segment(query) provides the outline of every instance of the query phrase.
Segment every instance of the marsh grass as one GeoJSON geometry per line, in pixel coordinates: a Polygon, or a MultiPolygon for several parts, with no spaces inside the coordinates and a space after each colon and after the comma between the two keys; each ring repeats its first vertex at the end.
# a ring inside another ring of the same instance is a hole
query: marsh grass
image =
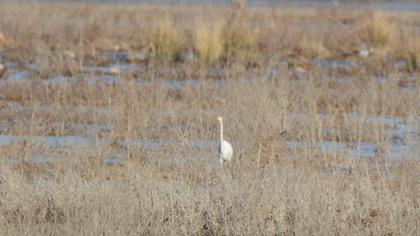
{"type": "MultiPolygon", "coordinates": [[[[3,160],[1,175],[3,232],[14,234],[72,233],[139,234],[277,234],[325,234],[357,232],[361,234],[411,234],[418,228],[418,161],[382,159],[350,160],[345,152],[330,153],[304,145],[294,151],[285,144],[289,139],[313,142],[333,140],[360,142],[385,142],[390,138],[385,131],[394,128],[364,119],[367,114],[408,115],[418,113],[418,93],[401,94],[393,82],[383,82],[358,80],[350,87],[328,86],[328,80],[303,79],[292,80],[282,77],[274,81],[254,81],[235,83],[239,78],[230,78],[226,87],[216,87],[210,82],[182,88],[175,100],[171,91],[161,85],[143,86],[128,81],[117,86],[73,86],[63,85],[47,87],[41,85],[28,96],[13,97],[24,109],[14,117],[21,121],[30,120],[25,131],[16,128],[16,135],[45,135],[49,127],[61,127],[54,136],[81,135],[80,130],[71,129],[70,123],[93,124],[111,124],[112,130],[99,132],[91,139],[115,139],[114,144],[75,148],[71,147],[54,148],[23,142],[1,149],[3,160]],[[134,144],[124,147],[117,142],[125,138],[145,140],[162,139],[175,141],[190,140],[215,140],[217,136],[217,124],[213,119],[219,114],[224,115],[226,122],[226,136],[235,146],[235,161],[224,169],[217,167],[217,154],[212,146],[202,148],[179,144],[169,144],[150,149],[134,144]],[[338,128],[356,135],[347,137],[345,132],[332,137],[322,131],[326,128],[338,128]],[[43,164],[34,164],[32,156],[47,155],[53,156],[43,164]],[[123,156],[123,163],[108,164],[104,161],[115,156],[123,156]],[[52,111],[43,112],[36,103],[53,107],[52,111]],[[297,123],[291,114],[308,113],[297,123]],[[359,118],[353,121],[347,114],[357,111],[359,118]],[[92,107],[89,112],[75,108],[80,105],[92,107]],[[101,106],[107,108],[106,116],[100,111],[101,106]],[[38,122],[46,123],[44,132],[38,122]],[[341,94],[338,100],[336,92],[341,94]]],[[[24,94],[25,87],[19,84],[6,94],[6,99],[11,99],[11,94],[24,94]]],[[[9,123],[14,128],[19,124],[9,123]]]]}
{"type": "Polygon", "coordinates": [[[197,52],[202,55],[202,62],[210,67],[221,57],[226,61],[242,63],[246,61],[256,62],[259,57],[288,56],[312,58],[316,57],[327,58],[351,58],[357,56],[360,45],[364,43],[382,53],[381,57],[389,61],[398,58],[405,58],[408,45],[399,43],[413,41],[418,38],[418,31],[414,30],[419,17],[409,13],[397,15],[391,12],[330,9],[283,9],[249,8],[244,11],[235,11],[221,7],[124,6],[77,4],[65,3],[49,5],[32,3],[24,6],[7,1],[3,6],[0,21],[2,33],[7,40],[5,45],[12,53],[8,56],[21,64],[34,63],[40,65],[56,64],[56,69],[76,73],[80,68],[80,64],[99,64],[101,51],[141,51],[146,54],[141,61],[158,65],[162,62],[176,62],[184,52],[197,52]],[[221,53],[220,44],[224,45],[221,53]],[[156,20],[155,15],[162,16],[156,20]],[[26,18],[32,19],[29,24],[26,18]]]}
{"type": "Polygon", "coordinates": [[[242,61],[248,59],[248,60],[257,55],[257,44],[256,39],[258,34],[257,29],[253,27],[249,24],[245,24],[245,15],[242,14],[238,15],[234,15],[232,19],[227,23],[225,27],[224,46],[225,55],[229,58],[242,61]]]}
{"type": "Polygon", "coordinates": [[[311,39],[305,38],[303,38],[299,44],[300,44],[300,48],[305,56],[309,58],[330,58],[332,55],[328,48],[325,47],[323,42],[321,41],[315,41],[311,39]]]}
{"type": "Polygon", "coordinates": [[[244,0],[234,0],[233,3],[235,9],[238,10],[244,10],[246,6],[246,1],[244,0]]]}
{"type": "Polygon", "coordinates": [[[393,26],[389,19],[386,18],[383,14],[376,12],[371,12],[366,15],[366,19],[361,21],[363,25],[361,25],[361,38],[366,42],[367,42],[374,47],[380,47],[384,46],[389,43],[393,34],[396,34],[393,32],[393,26]]]}
{"type": "Polygon", "coordinates": [[[414,72],[419,69],[420,51],[420,39],[416,38],[417,39],[411,40],[408,43],[407,54],[405,57],[406,64],[407,66],[407,70],[410,72],[414,72]]]}
{"type": "Polygon", "coordinates": [[[170,61],[175,60],[182,50],[185,44],[183,41],[184,39],[181,30],[174,25],[168,15],[164,15],[160,20],[158,20],[156,25],[153,29],[150,42],[151,52],[152,57],[159,60],[170,61]]]}
{"type": "MultiPolygon", "coordinates": [[[[366,59],[367,67],[347,72],[350,77],[310,65],[311,57],[356,57],[361,36],[346,37],[360,31],[355,20],[361,13],[329,12],[322,14],[317,10],[296,10],[287,13],[280,9],[247,9],[238,13],[222,8],[147,6],[123,6],[63,4],[25,6],[8,3],[0,12],[0,25],[12,49],[6,59],[25,65],[30,62],[43,66],[27,81],[2,80],[0,84],[0,219],[0,235],[72,235],[76,234],[99,235],[337,235],[416,235],[420,224],[419,179],[420,167],[418,159],[403,155],[400,160],[395,160],[394,144],[410,143],[410,136],[400,142],[394,134],[397,125],[406,124],[410,135],[419,133],[420,94],[418,84],[407,88],[400,86],[399,69],[385,68],[387,60],[407,52],[375,55],[366,59]],[[132,74],[118,74],[119,83],[109,84],[100,79],[94,83],[83,82],[48,84],[42,83],[51,76],[64,71],[71,75],[80,73],[84,66],[110,63],[101,57],[101,50],[140,50],[148,47],[153,58],[140,63],[148,83],[137,82],[132,74]],[[217,115],[225,117],[225,137],[234,146],[234,161],[223,168],[219,167],[215,142],[218,137],[217,115]],[[376,147],[371,157],[352,158],[345,148],[333,151],[313,145],[325,142],[341,142],[356,150],[358,144],[373,143],[376,147]],[[191,44],[200,55],[199,66],[213,68],[217,72],[197,73],[194,64],[173,62],[175,55],[191,44]],[[275,56],[281,54],[294,56],[295,62],[282,67],[271,62],[278,58],[247,68],[246,63],[259,55],[270,56],[268,48],[276,49],[275,56]],[[89,139],[91,143],[52,145],[34,138],[49,136],[65,138],[74,136],[89,139]],[[198,74],[198,82],[172,87],[164,85],[163,80],[193,78],[198,74]],[[224,22],[223,26],[200,24],[204,13],[215,22],[224,22]],[[306,26],[315,20],[332,27],[319,28],[306,26]],[[147,145],[135,141],[163,141],[161,146],[147,145]],[[391,117],[396,123],[391,124],[371,117],[391,117]],[[150,25],[157,12],[168,16],[150,25]],[[19,138],[16,142],[7,143],[4,138],[10,136],[19,138]],[[379,70],[386,79],[371,79],[379,70]],[[223,66],[223,56],[232,61],[230,66],[223,66]],[[205,145],[191,145],[188,141],[204,141],[205,145]],[[32,23],[15,15],[27,14],[32,23]],[[293,76],[298,70],[306,72],[301,76],[293,76]],[[270,21],[268,28],[256,28],[270,21]],[[341,31],[333,31],[343,25],[347,26],[341,31]],[[275,68],[278,72],[266,77],[275,68]],[[304,143],[294,146],[289,143],[304,143]]],[[[417,22],[418,16],[393,16],[395,23],[417,22]]],[[[406,40],[414,38],[412,28],[398,35],[406,40]]],[[[397,48],[392,40],[380,47],[392,51],[397,48]]],[[[418,147],[411,154],[418,158],[418,147]]]]}
{"type": "Polygon", "coordinates": [[[223,33],[222,28],[223,30],[223,22],[218,22],[213,25],[206,23],[208,24],[202,22],[198,22],[195,28],[194,44],[200,56],[200,58],[204,65],[208,65],[215,62],[219,60],[223,52],[224,48],[223,33]]]}

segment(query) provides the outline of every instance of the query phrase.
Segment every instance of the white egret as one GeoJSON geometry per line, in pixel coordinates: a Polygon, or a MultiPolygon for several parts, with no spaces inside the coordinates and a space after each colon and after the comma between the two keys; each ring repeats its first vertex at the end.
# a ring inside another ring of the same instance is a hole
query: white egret
{"type": "Polygon", "coordinates": [[[233,149],[230,143],[224,140],[223,137],[223,120],[221,116],[220,117],[219,115],[218,120],[220,124],[220,140],[218,148],[218,151],[220,160],[220,164],[223,165],[223,162],[226,161],[231,161],[233,154],[233,149]]]}

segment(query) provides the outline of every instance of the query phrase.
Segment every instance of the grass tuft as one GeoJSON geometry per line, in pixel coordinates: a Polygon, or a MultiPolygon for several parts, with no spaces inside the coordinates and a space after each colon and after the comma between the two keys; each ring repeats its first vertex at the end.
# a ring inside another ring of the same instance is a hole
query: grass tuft
{"type": "Polygon", "coordinates": [[[224,51],[226,56],[234,60],[239,60],[239,61],[253,57],[257,52],[257,44],[256,42],[257,30],[249,25],[244,23],[244,19],[241,17],[235,17],[225,26],[224,45],[224,51]]]}
{"type": "Polygon", "coordinates": [[[185,45],[184,41],[184,37],[181,30],[175,25],[168,15],[164,15],[160,20],[159,19],[152,30],[150,42],[151,50],[151,54],[152,58],[159,60],[166,61],[171,61],[175,60],[182,51],[185,45]]]}
{"type": "Polygon", "coordinates": [[[362,40],[367,43],[373,47],[382,47],[386,45],[390,42],[392,35],[393,37],[394,30],[392,25],[388,18],[381,13],[373,11],[367,14],[367,15],[362,21],[360,26],[361,36],[362,40]]]}
{"type": "Polygon", "coordinates": [[[405,58],[407,69],[410,72],[414,72],[418,70],[419,70],[420,64],[419,66],[420,54],[420,40],[419,38],[416,38],[409,40],[408,44],[407,42],[406,54],[405,58]]]}
{"type": "Polygon", "coordinates": [[[195,30],[194,45],[199,54],[201,61],[206,65],[213,63],[219,59],[223,52],[223,22],[217,22],[212,24],[200,22],[196,24],[195,30]]]}
{"type": "Polygon", "coordinates": [[[307,39],[305,36],[299,43],[301,51],[301,54],[307,57],[312,58],[316,57],[319,58],[327,58],[332,56],[332,54],[329,50],[329,49],[324,46],[322,41],[318,41],[315,39],[307,39]]]}

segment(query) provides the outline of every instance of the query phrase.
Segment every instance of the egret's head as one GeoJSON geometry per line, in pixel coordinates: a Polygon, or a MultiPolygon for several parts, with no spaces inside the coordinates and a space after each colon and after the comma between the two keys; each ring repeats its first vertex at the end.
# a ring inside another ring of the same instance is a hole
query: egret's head
{"type": "Polygon", "coordinates": [[[220,116],[218,116],[217,120],[220,122],[222,122],[222,117],[220,116]]]}

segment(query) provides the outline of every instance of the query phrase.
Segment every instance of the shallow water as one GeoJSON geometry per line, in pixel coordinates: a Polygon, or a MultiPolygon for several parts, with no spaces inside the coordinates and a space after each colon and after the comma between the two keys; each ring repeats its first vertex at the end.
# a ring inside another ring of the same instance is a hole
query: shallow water
{"type": "Polygon", "coordinates": [[[115,63],[117,64],[112,64],[108,66],[99,66],[85,67],[84,72],[87,73],[98,73],[111,74],[128,73],[139,72],[143,71],[143,67],[133,64],[123,64],[115,63]]]}
{"type": "MultiPolygon", "coordinates": [[[[327,140],[323,142],[297,141],[289,140],[287,144],[290,150],[305,148],[328,154],[333,153],[344,153],[350,158],[354,159],[380,157],[389,157],[393,159],[412,158],[420,158],[420,117],[414,116],[405,117],[373,115],[363,115],[355,113],[350,113],[345,117],[351,122],[367,123],[376,127],[381,127],[379,142],[357,142],[335,141],[327,140]]],[[[66,123],[66,129],[73,135],[69,136],[28,136],[0,135],[0,145],[11,145],[23,142],[45,145],[52,148],[75,147],[91,147],[97,145],[104,145],[117,144],[127,149],[130,146],[140,146],[147,149],[159,149],[169,145],[187,146],[192,149],[197,148],[213,149],[216,150],[217,145],[217,141],[211,140],[166,140],[162,139],[150,140],[124,139],[115,140],[107,139],[96,139],[99,133],[104,133],[112,132],[112,125],[100,124],[66,123]]],[[[31,109],[45,110],[47,112],[68,110],[83,113],[95,113],[105,117],[113,114],[115,108],[109,107],[99,107],[79,106],[64,108],[66,107],[53,107],[48,105],[36,104],[31,107],[31,109]]],[[[312,119],[314,114],[321,119],[328,119],[333,114],[323,113],[313,114],[289,113],[287,116],[290,122],[298,124],[306,122],[307,119],[312,119]]],[[[327,137],[357,137],[358,134],[343,131],[337,128],[325,127],[322,132],[327,137]]],[[[18,112],[23,112],[26,108],[19,104],[11,103],[10,106],[18,112]]],[[[7,133],[7,129],[2,125],[2,133],[7,133]]]]}
{"type": "MultiPolygon", "coordinates": [[[[126,81],[124,78],[128,75],[135,77],[134,81],[140,85],[154,85],[158,83],[169,89],[180,89],[186,86],[198,86],[203,82],[199,78],[186,80],[166,79],[152,79],[139,76],[144,72],[144,67],[140,64],[130,63],[130,54],[136,55],[142,52],[116,51],[105,51],[101,54],[108,59],[110,65],[94,66],[87,66],[82,69],[80,76],[76,77],[62,75],[58,74],[48,78],[42,79],[43,84],[49,86],[64,84],[68,84],[73,85],[78,82],[82,82],[90,85],[94,85],[102,83],[109,85],[114,85],[126,81]]],[[[307,77],[309,72],[305,68],[295,65],[295,59],[291,58],[279,58],[274,65],[263,75],[256,74],[251,70],[244,68],[244,73],[248,73],[249,80],[266,79],[275,79],[277,75],[282,75],[302,79],[307,77]]],[[[337,59],[314,59],[311,64],[317,68],[326,69],[322,74],[328,78],[332,76],[336,78],[338,82],[349,82],[358,78],[340,75],[340,70],[352,70],[356,68],[363,68],[366,66],[362,61],[355,59],[351,60],[337,59]]],[[[23,68],[17,66],[19,65],[7,61],[7,53],[4,53],[2,60],[3,60],[8,72],[5,80],[1,80],[1,83],[8,82],[13,82],[18,83],[23,81],[28,82],[33,82],[32,75],[40,69],[40,65],[32,64],[27,65],[23,68]]],[[[397,74],[392,77],[374,76],[370,78],[377,81],[398,80],[403,79],[407,83],[402,83],[401,87],[407,89],[411,89],[415,88],[415,77],[405,75],[403,72],[401,75],[397,74]]],[[[396,60],[390,64],[397,69],[401,69],[405,67],[405,62],[402,60],[396,60]]],[[[225,86],[228,81],[220,79],[213,79],[212,82],[219,86],[225,86]]],[[[270,60],[267,58],[261,58],[257,60],[270,60]]],[[[215,75],[219,73],[217,71],[213,71],[215,75]]]]}
{"type": "MultiPolygon", "coordinates": [[[[327,154],[339,153],[343,153],[348,157],[352,159],[362,159],[379,157],[380,158],[388,158],[396,160],[405,159],[420,159],[420,151],[417,146],[420,140],[413,140],[413,143],[397,142],[399,143],[389,142],[378,143],[366,142],[351,142],[329,141],[320,142],[300,141],[287,141],[288,148],[292,150],[297,150],[303,148],[327,154]]],[[[79,148],[86,147],[91,147],[97,145],[109,145],[113,143],[119,143],[122,147],[127,148],[130,146],[140,146],[147,149],[159,149],[164,148],[169,145],[186,146],[193,149],[198,148],[212,149],[216,150],[217,146],[217,141],[211,140],[187,140],[183,141],[159,140],[134,140],[130,139],[118,140],[96,140],[92,138],[88,138],[79,136],[63,136],[59,137],[53,136],[22,136],[0,135],[0,145],[9,145],[25,142],[45,145],[51,148],[75,147],[79,148]]],[[[299,157],[299,154],[292,151],[292,157],[299,157]]]]}
{"type": "MultiPolygon", "coordinates": [[[[356,143],[333,141],[318,142],[300,141],[288,141],[287,145],[289,149],[307,148],[328,154],[333,153],[345,153],[348,157],[353,159],[383,157],[395,159],[411,158],[420,159],[420,119],[416,117],[399,117],[368,115],[362,115],[354,113],[347,114],[349,121],[373,122],[387,127],[383,131],[388,141],[383,143],[363,142],[356,143]]],[[[83,130],[80,136],[24,136],[0,135],[0,145],[10,145],[22,142],[27,142],[44,145],[55,148],[72,147],[88,147],[96,145],[119,143],[122,147],[128,148],[131,144],[151,149],[163,148],[168,145],[182,145],[192,148],[215,148],[218,142],[210,140],[188,140],[182,141],[160,140],[102,140],[92,139],[100,132],[112,132],[112,127],[105,125],[70,124],[72,129],[83,130]]],[[[129,63],[129,54],[126,50],[117,52],[104,52],[103,55],[112,61],[109,66],[103,66],[85,67],[82,75],[78,78],[69,76],[57,75],[41,81],[46,86],[61,84],[73,85],[80,81],[90,85],[101,83],[112,85],[124,82],[123,75],[129,73],[143,72],[143,68],[138,65],[129,63]]],[[[141,86],[149,86],[160,85],[168,89],[180,89],[190,86],[199,86],[205,81],[198,79],[183,80],[134,78],[135,83],[141,86]]],[[[17,68],[16,64],[6,62],[5,64],[8,68],[8,76],[3,82],[19,83],[24,82],[32,82],[31,76],[40,67],[34,64],[29,65],[24,68],[17,68]]],[[[363,66],[360,62],[354,61],[327,59],[316,59],[312,61],[314,66],[329,69],[350,69],[354,67],[363,66]]],[[[305,77],[306,71],[302,70],[288,70],[288,60],[280,59],[278,63],[283,69],[272,69],[267,72],[266,79],[274,79],[277,74],[288,73],[294,73],[299,77],[305,77]]],[[[105,107],[101,108],[82,106],[78,106],[75,111],[82,113],[93,112],[106,116],[113,114],[113,109],[105,107]]],[[[322,131],[327,135],[350,136],[357,134],[344,133],[341,129],[326,128],[322,131]]],[[[287,114],[290,119],[297,122],[305,120],[309,115],[305,114],[287,114]]],[[[218,86],[226,86],[228,82],[224,80],[210,80],[205,83],[213,83],[218,86]]],[[[336,81],[350,84],[354,78],[340,77],[336,81]]],[[[40,105],[35,109],[43,109],[48,112],[54,109],[49,105],[40,105]]],[[[26,109],[17,103],[14,108],[18,112],[26,109]]],[[[394,78],[386,78],[375,76],[371,79],[382,81],[394,78]]],[[[404,63],[396,60],[395,67],[405,67],[404,63]]],[[[42,155],[34,158],[35,162],[43,163],[42,155]]],[[[117,162],[122,158],[110,158],[110,164],[117,162]]],[[[326,118],[329,114],[316,114],[326,118]]],[[[248,82],[251,80],[241,80],[236,83],[248,82]]],[[[1,127],[2,134],[8,132],[1,127]]],[[[256,75],[257,79],[262,79],[256,75]]]]}
{"type": "Polygon", "coordinates": [[[350,69],[361,65],[361,63],[356,61],[352,61],[341,59],[314,59],[312,62],[315,66],[323,68],[335,68],[350,69]]]}
{"type": "Polygon", "coordinates": [[[105,159],[104,162],[105,164],[110,165],[116,165],[121,164],[126,162],[126,158],[122,157],[124,156],[118,155],[114,155],[110,157],[105,159]]]}
{"type": "Polygon", "coordinates": [[[16,71],[11,73],[7,78],[8,81],[19,82],[30,79],[32,75],[32,72],[30,71],[25,70],[21,71],[16,71]]]}
{"type": "Polygon", "coordinates": [[[77,136],[24,136],[4,135],[0,135],[0,145],[10,145],[22,142],[27,142],[35,144],[42,144],[53,147],[57,147],[74,146],[80,147],[92,145],[94,142],[88,138],[77,136]]]}
{"type": "Polygon", "coordinates": [[[400,144],[390,143],[381,143],[359,142],[359,143],[332,141],[316,142],[300,141],[288,141],[288,147],[294,149],[302,147],[311,149],[319,151],[326,154],[332,154],[334,153],[339,154],[344,153],[348,158],[355,159],[363,159],[380,158],[397,160],[406,159],[420,159],[420,155],[419,150],[416,150],[415,146],[404,145],[400,144]]]}

